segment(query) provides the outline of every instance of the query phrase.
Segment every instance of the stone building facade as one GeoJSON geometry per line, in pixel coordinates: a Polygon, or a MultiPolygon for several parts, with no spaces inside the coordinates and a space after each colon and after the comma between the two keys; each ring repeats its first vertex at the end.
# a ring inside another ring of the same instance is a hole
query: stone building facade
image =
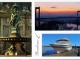
{"type": "MultiPolygon", "coordinates": [[[[19,5],[22,5],[22,7],[21,7],[22,9],[19,10],[20,14],[22,20],[20,21],[19,27],[20,27],[20,34],[22,37],[28,37],[28,38],[31,38],[32,35],[32,31],[31,31],[31,19],[33,19],[31,18],[31,3],[30,4],[29,3],[25,3],[25,5],[23,5],[23,3],[18,3],[19,5]],[[26,4],[29,4],[27,7],[26,4]],[[28,8],[29,7],[29,9],[28,8]],[[30,5],[30,6],[29,6],[30,5]]],[[[11,32],[11,26],[9,25],[9,22],[11,18],[11,7],[10,7],[11,5],[10,5],[11,3],[7,3],[7,2],[6,3],[0,3],[2,5],[0,5],[0,37],[9,37],[11,32]]],[[[6,50],[10,46],[10,43],[9,42],[0,42],[0,53],[2,53],[3,50],[6,50]]],[[[25,49],[27,49],[27,50],[31,50],[31,42],[23,42],[24,44],[25,49]],[[30,47],[29,46],[30,46],[30,47]]]]}

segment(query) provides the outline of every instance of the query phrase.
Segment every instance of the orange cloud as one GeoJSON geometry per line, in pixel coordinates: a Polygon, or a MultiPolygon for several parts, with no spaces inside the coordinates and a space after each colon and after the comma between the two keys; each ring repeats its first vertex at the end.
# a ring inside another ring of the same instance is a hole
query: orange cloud
{"type": "Polygon", "coordinates": [[[41,11],[40,13],[43,14],[70,14],[77,13],[77,11],[52,11],[48,12],[44,11],[46,12],[41,11]]]}

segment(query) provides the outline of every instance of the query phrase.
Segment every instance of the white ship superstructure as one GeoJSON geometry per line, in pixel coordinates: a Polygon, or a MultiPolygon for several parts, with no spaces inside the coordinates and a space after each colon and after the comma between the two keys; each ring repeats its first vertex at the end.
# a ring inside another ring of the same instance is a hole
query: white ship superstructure
{"type": "Polygon", "coordinates": [[[57,52],[58,53],[65,51],[68,51],[72,49],[72,45],[70,43],[69,39],[65,38],[62,38],[58,40],[57,39],[56,43],[52,44],[50,44],[57,52]]]}

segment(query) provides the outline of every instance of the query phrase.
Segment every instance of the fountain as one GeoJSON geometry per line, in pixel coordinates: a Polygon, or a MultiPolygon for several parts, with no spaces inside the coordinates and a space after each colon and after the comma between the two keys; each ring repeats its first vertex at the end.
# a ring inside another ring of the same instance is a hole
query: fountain
{"type": "Polygon", "coordinates": [[[5,53],[6,57],[7,55],[12,56],[26,56],[27,54],[26,55],[26,50],[24,48],[24,44],[21,42],[25,42],[30,41],[31,43],[31,38],[29,38],[21,37],[19,30],[19,26],[21,19],[19,12],[17,9],[18,9],[18,5],[16,3],[12,6],[11,19],[9,23],[11,26],[11,33],[9,37],[0,37],[0,41],[5,42],[9,42],[11,45],[10,46],[5,53]]]}

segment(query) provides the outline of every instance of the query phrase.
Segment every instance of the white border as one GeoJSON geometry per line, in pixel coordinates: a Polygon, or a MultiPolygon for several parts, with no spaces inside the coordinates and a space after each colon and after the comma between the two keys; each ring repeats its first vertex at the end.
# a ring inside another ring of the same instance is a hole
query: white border
{"type": "MultiPolygon", "coordinates": [[[[80,34],[80,31],[55,31],[49,30],[51,31],[36,31],[34,32],[41,35],[41,40],[42,38],[42,34],[80,34]]],[[[58,59],[80,59],[80,57],[78,57],[76,56],[77,57],[72,56],[74,57],[69,56],[65,56],[61,57],[51,56],[47,57],[39,56],[38,59],[55,59],[53,60],[58,59]]],[[[40,0],[38,1],[34,0],[37,2],[80,2],[80,0],[75,0],[77,1],[73,0],[54,0],[56,1],[50,0],[45,0],[47,1],[43,0],[44,1],[40,0]]],[[[39,42],[41,43],[40,48],[42,45],[42,40],[39,42]]],[[[35,37],[35,35],[34,35],[31,37],[35,37]]],[[[36,43],[34,42],[33,42],[34,44],[36,43]]],[[[38,57],[34,58],[37,59],[37,58],[38,57]]],[[[34,15],[33,17],[35,17],[34,15]]],[[[34,20],[35,20],[35,19],[34,18],[34,20]]],[[[34,27],[34,26],[33,25],[33,27],[34,27]]],[[[34,39],[33,38],[33,40],[34,40],[34,39]]],[[[41,49],[42,49],[42,48],[41,47],[41,49]]],[[[42,50],[41,51],[42,53],[42,50]]]]}
{"type": "Polygon", "coordinates": [[[35,2],[80,2],[80,0],[10,0],[12,1],[8,0],[1,0],[0,2],[32,2],[32,57],[0,57],[0,59],[21,59],[19,60],[23,59],[21,60],[26,59],[26,60],[29,59],[55,59],[53,60],[58,59],[80,59],[80,57],[54,57],[56,56],[52,57],[42,57],[42,39],[42,34],[80,34],[80,31],[35,31],[35,30],[34,26],[35,27],[34,23],[35,25],[35,2]],[[40,52],[41,52],[40,54],[39,52],[39,58],[38,56],[34,56],[35,46],[35,41],[36,43],[35,37],[36,39],[35,34],[36,33],[40,35],[39,48],[40,46],[39,51],[40,52]]]}
{"type": "Polygon", "coordinates": [[[80,0],[0,0],[0,2],[80,2],[80,0]]]}

